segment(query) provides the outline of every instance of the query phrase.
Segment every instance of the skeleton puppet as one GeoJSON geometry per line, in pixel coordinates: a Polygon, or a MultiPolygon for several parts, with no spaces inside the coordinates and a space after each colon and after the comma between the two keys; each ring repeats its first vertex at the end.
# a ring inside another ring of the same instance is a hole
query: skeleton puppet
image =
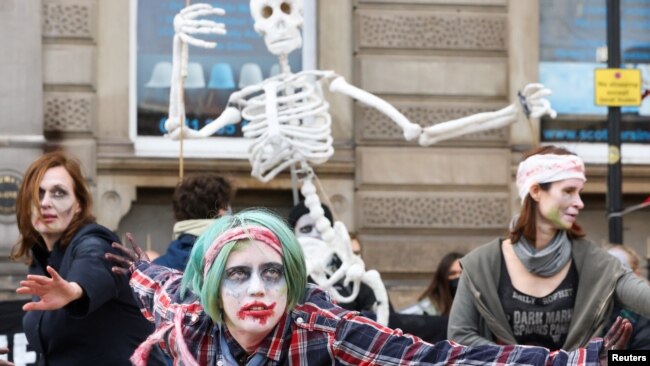
{"type": "MultiPolygon", "coordinates": [[[[341,222],[335,222],[332,228],[322,211],[321,204],[312,181],[314,175],[311,166],[325,163],[332,155],[331,118],[328,112],[329,105],[322,95],[321,83],[328,84],[331,92],[345,94],[384,113],[400,127],[408,141],[419,137],[420,144],[426,145],[465,134],[504,126],[516,121],[519,108],[514,104],[499,111],[479,114],[425,128],[411,122],[392,105],[372,94],[348,84],[343,77],[331,71],[309,70],[292,74],[288,61],[288,54],[302,46],[301,30],[302,22],[302,0],[250,0],[250,10],[255,22],[255,30],[263,37],[268,50],[279,58],[280,74],[236,92],[230,96],[227,107],[219,117],[198,131],[183,126],[182,135],[189,138],[208,137],[226,125],[241,123],[242,118],[251,122],[243,128],[244,137],[255,139],[249,152],[253,176],[264,182],[268,182],[284,169],[298,165],[305,202],[324,240],[300,238],[306,253],[308,272],[317,284],[329,290],[336,301],[347,302],[357,297],[360,281],[373,289],[378,302],[377,315],[379,323],[388,324],[388,304],[386,291],[377,271],[367,271],[361,258],[353,254],[347,229],[341,222]],[[343,297],[331,286],[341,280],[353,284],[352,295],[343,297]],[[327,269],[334,253],[342,260],[342,266],[333,272],[327,269]]],[[[207,20],[195,20],[199,16],[224,13],[206,4],[196,4],[185,9],[175,17],[174,69],[180,78],[187,63],[186,43],[201,47],[214,47],[214,44],[193,38],[190,34],[224,33],[223,25],[207,20]]],[[[550,92],[537,83],[526,87],[521,97],[525,111],[534,117],[553,112],[544,97],[550,92]]],[[[165,125],[169,137],[178,138],[181,133],[181,121],[184,116],[183,103],[180,97],[180,89],[171,89],[169,118],[165,125]]],[[[179,80],[172,79],[176,86],[179,80]]]]}

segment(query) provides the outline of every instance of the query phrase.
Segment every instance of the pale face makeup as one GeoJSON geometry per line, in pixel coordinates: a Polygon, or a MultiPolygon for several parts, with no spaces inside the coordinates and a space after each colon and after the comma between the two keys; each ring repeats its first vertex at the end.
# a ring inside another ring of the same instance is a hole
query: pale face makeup
{"type": "Polygon", "coordinates": [[[257,344],[268,335],[286,311],[287,303],[287,287],[283,269],[282,258],[279,253],[263,242],[251,241],[239,245],[237,249],[231,252],[226,264],[221,283],[221,297],[225,323],[234,338],[246,349],[257,344]]]}
{"type": "Polygon", "coordinates": [[[575,222],[580,211],[584,206],[580,194],[584,186],[584,181],[580,179],[572,178],[551,183],[550,187],[548,191],[543,191],[538,185],[533,187],[531,190],[532,197],[538,202],[538,212],[539,218],[552,224],[555,229],[567,230],[571,228],[575,222]]]}
{"type": "Polygon", "coordinates": [[[32,209],[32,224],[35,229],[43,238],[49,250],[51,250],[70,224],[76,214],[81,211],[80,207],[74,192],[74,183],[72,178],[64,167],[60,166],[48,169],[45,173],[42,180],[39,185],[39,198],[40,206],[32,209]]]}
{"type": "Polygon", "coordinates": [[[298,219],[295,226],[294,231],[296,237],[310,237],[318,239],[322,239],[321,233],[317,230],[315,221],[309,214],[305,214],[298,219]]]}

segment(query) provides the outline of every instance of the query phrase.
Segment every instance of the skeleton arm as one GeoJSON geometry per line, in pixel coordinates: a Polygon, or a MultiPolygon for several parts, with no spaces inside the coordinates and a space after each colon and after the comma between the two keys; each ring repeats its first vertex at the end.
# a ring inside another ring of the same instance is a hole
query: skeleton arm
{"type": "MultiPolygon", "coordinates": [[[[226,34],[225,24],[203,19],[198,20],[195,18],[211,15],[225,15],[225,10],[218,8],[214,8],[208,4],[195,4],[181,10],[174,18],[174,26],[175,34],[173,40],[172,76],[170,90],[170,100],[168,120],[165,123],[165,127],[168,132],[168,136],[177,139],[180,135],[180,126],[185,114],[184,103],[182,99],[181,82],[187,75],[188,53],[188,44],[203,48],[213,48],[217,46],[216,42],[210,42],[201,40],[192,36],[194,34],[213,34],[222,35],[226,34]]],[[[184,127],[183,131],[185,137],[199,137],[194,130],[184,127]]]]}
{"type": "Polygon", "coordinates": [[[420,126],[409,121],[405,116],[389,103],[382,99],[366,91],[356,87],[346,82],[344,78],[340,76],[335,76],[335,79],[330,82],[330,91],[345,94],[367,105],[375,108],[386,115],[396,123],[403,131],[404,137],[408,140],[412,140],[420,136],[422,129],[420,126]]]}
{"type": "Polygon", "coordinates": [[[420,145],[430,145],[445,140],[471,133],[503,127],[513,123],[517,121],[517,117],[520,110],[525,114],[527,118],[539,118],[546,114],[555,119],[556,113],[551,107],[550,103],[545,97],[551,94],[551,91],[540,84],[527,84],[523,91],[519,93],[519,102],[510,105],[498,111],[481,113],[441,123],[425,128],[420,136],[419,141],[420,145]]]}

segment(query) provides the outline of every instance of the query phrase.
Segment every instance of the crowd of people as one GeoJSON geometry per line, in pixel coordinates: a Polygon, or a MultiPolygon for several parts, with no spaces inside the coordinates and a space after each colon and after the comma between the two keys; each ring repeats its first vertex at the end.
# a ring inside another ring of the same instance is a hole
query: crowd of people
{"type": "MultiPolygon", "coordinates": [[[[39,365],[273,365],[377,364],[381,365],[422,364],[479,364],[570,365],[606,363],[607,350],[649,346],[647,319],[650,315],[650,285],[636,273],[639,257],[619,245],[608,252],[590,242],[576,220],[584,205],[580,196],[586,177],[582,159],[563,149],[547,145],[525,154],[518,168],[516,184],[522,204],[505,235],[466,254],[452,252],[443,257],[430,284],[412,307],[391,312],[388,327],[375,323],[372,290],[360,291],[355,303],[335,304],[327,293],[310,282],[298,236],[319,236],[304,204],[297,205],[286,220],[263,208],[250,208],[234,214],[229,206],[236,190],[228,179],[212,174],[184,178],[176,188],[172,201],[176,222],[168,252],[152,261],[127,233],[129,245],[122,244],[116,234],[96,223],[92,213],[91,196],[78,162],[62,152],[46,153],[27,168],[18,196],[16,208],[20,240],[12,251],[12,258],[26,262],[29,273],[16,292],[33,298],[25,305],[24,330],[31,346],[38,354],[39,365]],[[427,334],[433,326],[437,335],[427,334]]],[[[332,211],[323,205],[326,216],[333,223],[332,211]]],[[[348,284],[338,283],[338,291],[346,292],[348,284]]],[[[330,266],[340,265],[334,257],[330,266]]],[[[0,366],[12,364],[0,359],[0,366]]],[[[0,355],[10,352],[0,347],[0,355]]]]}

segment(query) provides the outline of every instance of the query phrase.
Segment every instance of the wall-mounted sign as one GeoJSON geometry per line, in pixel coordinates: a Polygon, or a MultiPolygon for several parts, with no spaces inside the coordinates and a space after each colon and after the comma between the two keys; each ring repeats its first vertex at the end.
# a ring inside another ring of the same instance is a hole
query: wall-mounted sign
{"type": "Polygon", "coordinates": [[[16,202],[22,179],[20,175],[14,172],[4,170],[6,171],[0,171],[0,220],[5,221],[8,219],[15,220],[16,208],[16,202]]]}
{"type": "Polygon", "coordinates": [[[637,106],[641,104],[641,71],[637,69],[601,68],[594,69],[595,100],[595,104],[601,106],[613,106],[617,107],[624,106],[637,106]]]}

